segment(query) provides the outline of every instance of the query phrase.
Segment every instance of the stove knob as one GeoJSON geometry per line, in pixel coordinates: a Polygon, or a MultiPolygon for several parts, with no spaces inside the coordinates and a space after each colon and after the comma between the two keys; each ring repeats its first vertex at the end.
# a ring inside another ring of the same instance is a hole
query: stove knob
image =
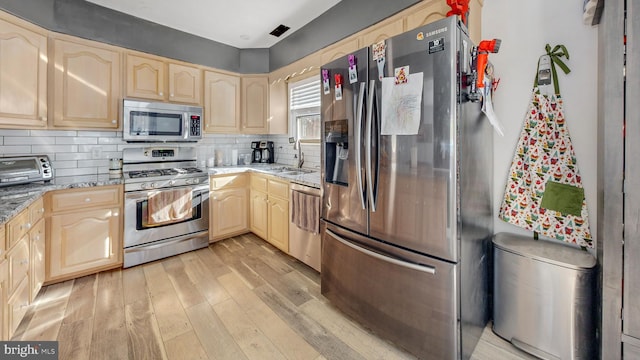
{"type": "Polygon", "coordinates": [[[153,189],[154,188],[158,185],[155,183],[151,183],[150,182],[149,187],[153,189]]]}
{"type": "Polygon", "coordinates": [[[193,183],[196,184],[198,184],[200,181],[200,179],[196,178],[194,180],[193,178],[193,183]]]}
{"type": "Polygon", "coordinates": [[[177,182],[174,180],[170,180],[169,183],[169,185],[173,185],[177,182]]]}
{"type": "Polygon", "coordinates": [[[145,183],[141,183],[140,186],[141,189],[146,189],[148,185],[145,183]]]}

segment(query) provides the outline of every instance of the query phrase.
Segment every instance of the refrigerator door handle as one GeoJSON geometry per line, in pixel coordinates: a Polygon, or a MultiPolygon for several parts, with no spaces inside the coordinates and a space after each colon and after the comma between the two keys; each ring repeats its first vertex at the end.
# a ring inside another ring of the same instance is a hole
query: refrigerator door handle
{"type": "Polygon", "coordinates": [[[365,152],[366,165],[367,190],[370,202],[370,207],[372,212],[376,212],[376,206],[373,189],[372,154],[372,118],[374,110],[375,90],[375,80],[371,80],[370,83],[368,104],[367,107],[367,118],[365,139],[366,153],[365,152]]]}
{"type": "Polygon", "coordinates": [[[355,128],[355,140],[356,174],[358,186],[358,191],[361,202],[362,209],[366,209],[365,193],[363,188],[362,169],[361,159],[362,135],[362,114],[364,102],[364,95],[366,86],[365,82],[360,83],[360,87],[357,104],[357,112],[355,128]]]}
{"type": "Polygon", "coordinates": [[[377,259],[402,267],[430,274],[435,275],[436,271],[435,267],[427,265],[420,265],[407,262],[403,261],[383,255],[367,249],[357,246],[346,240],[342,238],[327,228],[326,233],[330,236],[344,245],[349,247],[355,250],[377,259]]]}

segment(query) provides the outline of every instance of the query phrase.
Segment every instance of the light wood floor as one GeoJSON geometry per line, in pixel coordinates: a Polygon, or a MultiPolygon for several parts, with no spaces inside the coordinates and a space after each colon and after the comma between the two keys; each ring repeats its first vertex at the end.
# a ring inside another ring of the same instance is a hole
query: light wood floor
{"type": "MultiPolygon", "coordinates": [[[[249,234],[214,243],[207,248],[124,270],[110,271],[44,287],[23,320],[12,340],[58,340],[60,359],[311,359],[412,359],[412,357],[340,314],[320,293],[319,273],[276,249],[253,235],[249,234]]],[[[487,327],[472,359],[533,359],[499,338],[487,327]]]]}

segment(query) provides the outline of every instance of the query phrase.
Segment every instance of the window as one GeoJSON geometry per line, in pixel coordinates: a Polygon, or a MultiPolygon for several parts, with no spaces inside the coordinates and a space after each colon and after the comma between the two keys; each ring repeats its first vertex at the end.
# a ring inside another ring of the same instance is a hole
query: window
{"type": "Polygon", "coordinates": [[[321,130],[320,103],[321,93],[320,79],[317,77],[311,77],[306,79],[295,82],[289,84],[289,118],[291,133],[290,135],[301,142],[319,142],[321,130]]]}

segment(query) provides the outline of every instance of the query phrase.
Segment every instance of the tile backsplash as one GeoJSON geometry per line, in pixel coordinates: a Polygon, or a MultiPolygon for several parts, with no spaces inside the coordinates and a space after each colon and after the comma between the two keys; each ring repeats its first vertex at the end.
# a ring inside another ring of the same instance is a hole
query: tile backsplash
{"type": "MultiPolygon", "coordinates": [[[[32,154],[45,154],[49,156],[56,176],[94,175],[108,173],[108,163],[110,158],[121,158],[123,149],[129,147],[138,147],[148,145],[144,144],[128,143],[122,140],[122,132],[114,131],[36,130],[10,130],[0,129],[0,156],[10,156],[32,154]]],[[[198,150],[198,166],[205,166],[208,159],[214,156],[216,150],[221,150],[230,156],[232,150],[237,149],[239,154],[251,153],[251,141],[268,140],[274,141],[276,163],[292,166],[296,166],[298,162],[297,155],[298,151],[293,149],[293,144],[289,143],[287,135],[217,135],[205,134],[202,140],[195,144],[191,143],[167,143],[167,145],[184,147],[189,146],[196,146],[198,150]]],[[[304,162],[303,167],[312,169],[320,167],[320,144],[302,144],[302,151],[304,155],[304,162]]]]}

